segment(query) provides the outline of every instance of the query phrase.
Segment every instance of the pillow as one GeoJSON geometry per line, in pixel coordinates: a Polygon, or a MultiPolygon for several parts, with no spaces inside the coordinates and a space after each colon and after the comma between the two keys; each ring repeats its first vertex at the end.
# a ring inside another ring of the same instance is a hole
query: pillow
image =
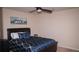
{"type": "Polygon", "coordinates": [[[27,32],[19,32],[18,35],[19,33],[19,38],[22,39],[26,39],[30,38],[30,34],[27,32]]]}
{"type": "Polygon", "coordinates": [[[11,33],[11,38],[14,39],[19,39],[19,37],[18,33],[11,33]]]}

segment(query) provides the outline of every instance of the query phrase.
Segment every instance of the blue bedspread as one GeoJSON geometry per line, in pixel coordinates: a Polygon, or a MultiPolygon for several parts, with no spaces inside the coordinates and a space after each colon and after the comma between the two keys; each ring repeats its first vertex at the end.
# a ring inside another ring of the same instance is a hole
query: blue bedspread
{"type": "Polygon", "coordinates": [[[55,45],[56,43],[56,41],[52,39],[39,37],[30,37],[30,38],[26,40],[27,39],[23,39],[19,40],[20,39],[10,41],[9,44],[10,42],[10,48],[12,48],[13,49],[14,47],[14,51],[21,51],[19,52],[23,51],[24,53],[24,51],[29,52],[37,52],[47,48],[52,45],[55,45]],[[14,43],[13,44],[13,42],[14,42],[14,43]]]}
{"type": "Polygon", "coordinates": [[[47,48],[52,45],[56,44],[56,41],[52,39],[39,37],[33,37],[29,40],[26,41],[31,45],[31,48],[32,46],[31,51],[32,51],[36,52],[44,49],[47,48]]]}

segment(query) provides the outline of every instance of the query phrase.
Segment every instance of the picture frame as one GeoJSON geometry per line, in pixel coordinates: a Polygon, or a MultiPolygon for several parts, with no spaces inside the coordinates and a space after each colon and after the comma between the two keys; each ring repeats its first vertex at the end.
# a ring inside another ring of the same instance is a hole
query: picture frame
{"type": "Polygon", "coordinates": [[[10,23],[13,24],[27,24],[27,19],[25,18],[14,16],[10,16],[10,23]]]}

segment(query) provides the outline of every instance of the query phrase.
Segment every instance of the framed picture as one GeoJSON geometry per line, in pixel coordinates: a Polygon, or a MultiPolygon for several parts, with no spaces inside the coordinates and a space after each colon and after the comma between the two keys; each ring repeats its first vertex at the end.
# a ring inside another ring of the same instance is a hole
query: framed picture
{"type": "Polygon", "coordinates": [[[10,23],[13,24],[27,24],[27,19],[25,18],[13,16],[10,16],[10,23]]]}

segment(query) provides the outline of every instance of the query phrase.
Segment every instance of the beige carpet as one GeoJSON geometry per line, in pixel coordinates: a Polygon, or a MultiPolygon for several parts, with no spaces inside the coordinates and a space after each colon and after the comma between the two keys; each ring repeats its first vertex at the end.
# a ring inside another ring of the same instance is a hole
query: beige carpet
{"type": "Polygon", "coordinates": [[[58,47],[57,50],[57,52],[79,52],[79,51],[76,51],[71,49],[60,47],[58,47]]]}

